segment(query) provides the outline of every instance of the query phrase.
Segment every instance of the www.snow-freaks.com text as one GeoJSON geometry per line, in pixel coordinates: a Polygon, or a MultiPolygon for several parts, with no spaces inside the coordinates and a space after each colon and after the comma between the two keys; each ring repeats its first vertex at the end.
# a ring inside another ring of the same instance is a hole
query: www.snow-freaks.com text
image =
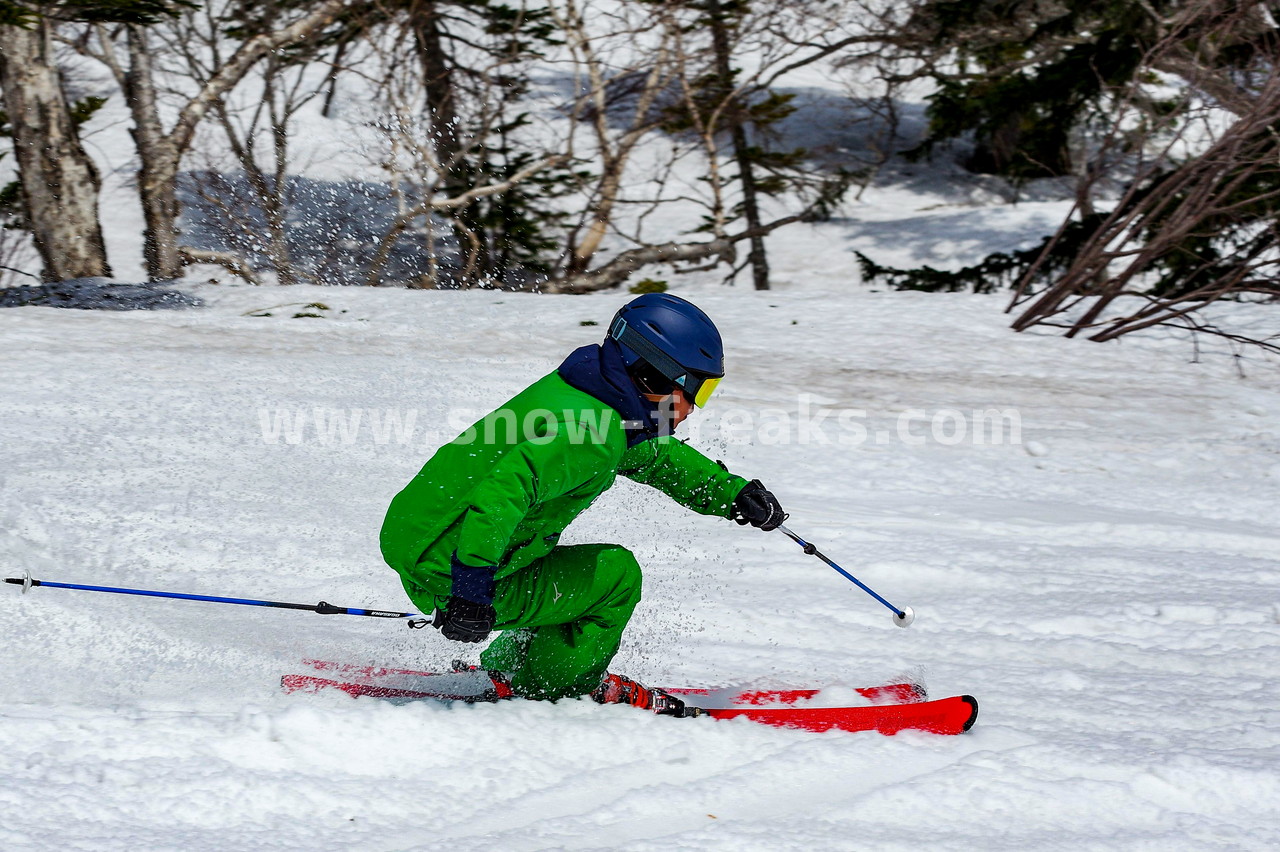
{"type": "MultiPolygon", "coordinates": [[[[800,395],[794,408],[741,408],[695,413],[676,433],[679,438],[722,445],[832,445],[852,447],[868,444],[997,446],[1022,443],[1022,418],[1017,408],[934,409],[908,408],[890,412],[819,405],[808,395],[800,395]]],[[[267,445],[297,445],[307,443],[342,446],[360,444],[436,445],[451,440],[467,443],[508,443],[518,436],[534,444],[566,439],[571,443],[595,442],[615,412],[598,410],[570,411],[535,410],[519,413],[505,408],[489,413],[467,408],[426,409],[408,408],[263,408],[257,410],[261,439],[267,445]]]]}

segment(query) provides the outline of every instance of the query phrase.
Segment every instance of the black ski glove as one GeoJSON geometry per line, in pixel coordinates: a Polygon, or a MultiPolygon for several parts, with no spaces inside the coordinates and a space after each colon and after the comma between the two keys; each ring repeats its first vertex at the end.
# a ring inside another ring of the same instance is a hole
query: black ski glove
{"type": "Polygon", "coordinates": [[[731,517],[740,525],[750,524],[764,531],[770,531],[775,529],[786,520],[787,516],[775,496],[757,479],[744,486],[735,499],[731,508],[731,517]]]}
{"type": "Polygon", "coordinates": [[[480,604],[455,596],[448,597],[445,611],[440,617],[439,631],[448,639],[461,642],[476,643],[484,641],[492,631],[496,620],[496,613],[492,604],[480,604]]]}
{"type": "Polygon", "coordinates": [[[450,640],[474,643],[484,641],[493,630],[497,615],[492,604],[495,587],[496,566],[473,566],[462,562],[455,553],[451,560],[451,593],[446,602],[445,612],[440,617],[439,629],[444,636],[450,640]]]}

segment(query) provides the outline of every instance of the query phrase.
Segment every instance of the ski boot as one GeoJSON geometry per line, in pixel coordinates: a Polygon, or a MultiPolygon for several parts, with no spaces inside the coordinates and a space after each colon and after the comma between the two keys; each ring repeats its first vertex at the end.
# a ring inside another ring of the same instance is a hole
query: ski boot
{"type": "Polygon", "coordinates": [[[679,717],[691,717],[701,715],[703,709],[689,706],[680,699],[660,689],[646,687],[627,677],[610,673],[606,673],[599,687],[590,693],[590,697],[599,704],[626,704],[648,710],[660,715],[669,715],[679,717]]]}

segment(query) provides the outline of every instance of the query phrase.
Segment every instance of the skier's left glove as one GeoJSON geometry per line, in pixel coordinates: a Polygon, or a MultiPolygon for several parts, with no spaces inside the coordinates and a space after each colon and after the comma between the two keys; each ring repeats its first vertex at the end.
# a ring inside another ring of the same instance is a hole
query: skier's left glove
{"type": "Polygon", "coordinates": [[[496,613],[492,604],[495,588],[495,566],[474,566],[461,562],[455,552],[451,561],[451,592],[440,620],[439,628],[442,634],[450,640],[474,643],[484,641],[493,630],[496,620],[496,613]]]}
{"type": "Polygon", "coordinates": [[[446,639],[470,643],[476,643],[484,641],[492,631],[496,620],[496,613],[492,604],[480,604],[452,595],[447,601],[445,610],[440,619],[439,629],[446,639]]]}
{"type": "Polygon", "coordinates": [[[764,487],[758,478],[745,485],[735,499],[731,508],[731,517],[740,525],[750,524],[764,531],[770,531],[775,529],[786,520],[787,515],[774,495],[764,487]]]}

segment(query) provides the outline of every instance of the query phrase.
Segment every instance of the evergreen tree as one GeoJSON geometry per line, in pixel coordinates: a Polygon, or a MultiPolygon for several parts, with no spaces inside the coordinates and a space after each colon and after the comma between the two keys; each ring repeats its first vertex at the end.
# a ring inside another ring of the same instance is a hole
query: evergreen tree
{"type": "Polygon", "coordinates": [[[1280,201],[1280,33],[1266,3],[1231,0],[1196,0],[1176,4],[1153,32],[1129,78],[1103,92],[1111,101],[1094,136],[1090,168],[1081,175],[1076,191],[1077,205],[1055,234],[1036,249],[991,255],[978,264],[952,273],[931,269],[893,270],[858,255],[866,279],[884,278],[900,289],[988,291],[1001,284],[1016,284],[1011,310],[1023,308],[1013,327],[1019,331],[1041,324],[1068,328],[1067,336],[1085,334],[1100,342],[1155,325],[1175,325],[1280,350],[1275,342],[1224,332],[1195,315],[1218,299],[1274,299],[1277,295],[1280,201]],[[1158,79],[1144,72],[1152,68],[1180,77],[1176,101],[1160,104],[1151,94],[1158,79]],[[1112,170],[1119,168],[1124,183],[1115,182],[1112,170]]]}
{"type": "MultiPolygon", "coordinates": [[[[513,142],[530,117],[520,104],[529,91],[530,81],[520,66],[557,41],[546,9],[523,8],[492,0],[450,0],[449,4],[430,0],[410,0],[410,12],[422,58],[427,98],[439,161],[447,168],[443,192],[452,198],[478,186],[503,183],[534,162],[538,156],[513,142]],[[459,15],[465,15],[489,37],[483,52],[499,69],[481,94],[496,98],[492,119],[467,104],[468,83],[482,76],[458,48],[477,45],[466,38],[459,15]]],[[[500,284],[515,270],[544,274],[552,268],[548,255],[558,244],[546,231],[564,221],[567,215],[556,208],[553,200],[575,189],[579,180],[568,166],[550,169],[494,195],[479,198],[454,214],[460,235],[479,243],[472,276],[464,285],[481,279],[500,284]]]]}
{"type": "Polygon", "coordinates": [[[905,29],[917,46],[942,47],[933,60],[932,74],[939,88],[929,99],[927,137],[914,154],[924,154],[939,144],[972,133],[975,149],[964,165],[974,171],[1023,179],[1071,174],[1073,167],[1072,133],[1106,90],[1126,84],[1143,68],[1143,58],[1160,35],[1161,18],[1180,4],[1177,0],[1150,0],[1141,4],[1122,0],[927,0],[912,16],[905,29]]]}
{"type": "Polygon", "coordinates": [[[198,8],[200,4],[186,0],[59,0],[45,3],[17,2],[10,0],[0,0],[0,25],[29,26],[42,16],[56,21],[105,22],[152,24],[167,16],[177,14],[184,8],[198,8]]]}
{"type": "MultiPolygon", "coordinates": [[[[799,157],[800,151],[789,155],[769,152],[759,145],[748,143],[747,130],[749,125],[759,132],[773,122],[781,120],[794,111],[790,103],[791,97],[769,93],[763,103],[752,104],[734,96],[740,70],[732,65],[731,32],[749,10],[748,4],[734,0],[704,0],[693,5],[700,6],[712,39],[713,70],[705,88],[706,93],[719,100],[725,109],[723,115],[730,137],[733,157],[738,168],[737,179],[742,191],[742,199],[734,212],[745,218],[748,229],[754,231],[760,228],[759,194],[774,194],[782,188],[780,179],[775,175],[774,182],[764,185],[757,178],[756,167],[783,166],[785,160],[799,157]]],[[[770,288],[768,263],[763,234],[750,237],[748,262],[751,267],[755,290],[766,290],[770,288]]]]}

